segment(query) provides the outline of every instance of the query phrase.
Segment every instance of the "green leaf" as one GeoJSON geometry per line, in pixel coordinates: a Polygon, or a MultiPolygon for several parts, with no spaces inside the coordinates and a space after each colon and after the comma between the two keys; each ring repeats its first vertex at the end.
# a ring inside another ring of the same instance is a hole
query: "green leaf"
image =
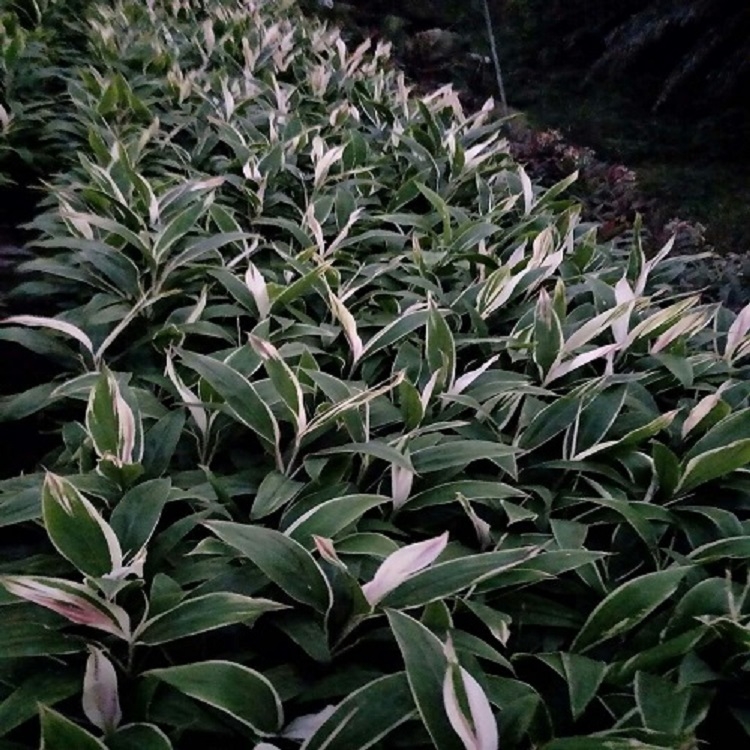
{"type": "Polygon", "coordinates": [[[147,544],[155,530],[164,507],[167,501],[171,487],[171,479],[154,479],[138,485],[127,492],[115,507],[110,517],[110,524],[116,535],[125,554],[134,554],[147,544]]]}
{"type": "Polygon", "coordinates": [[[262,400],[254,386],[241,374],[229,365],[207,356],[182,350],[180,354],[183,362],[201,376],[225,401],[236,418],[252,430],[270,447],[277,453],[279,449],[279,430],[278,425],[268,405],[262,400]]]}
{"type": "Polygon", "coordinates": [[[462,744],[449,722],[443,704],[443,684],[448,667],[448,663],[443,650],[443,645],[437,637],[418,621],[400,612],[388,609],[386,613],[392,631],[400,649],[405,666],[410,689],[421,718],[430,735],[433,745],[440,750],[460,750],[462,744]]]}
{"type": "Polygon", "coordinates": [[[263,572],[266,576],[295,600],[311,606],[321,612],[327,612],[331,602],[331,593],[328,582],[319,566],[303,546],[280,532],[271,529],[222,521],[205,522],[206,526],[222,540],[238,550],[263,572]]]}
{"type": "Polygon", "coordinates": [[[251,624],[262,614],[269,611],[284,609],[284,605],[265,599],[253,598],[228,592],[214,592],[185,600],[174,607],[145,622],[137,634],[137,641],[149,645],[156,645],[237,623],[251,624]]]}
{"type": "Polygon", "coordinates": [[[385,596],[382,605],[395,609],[419,606],[450,596],[468,587],[498,575],[519,565],[534,555],[538,550],[532,547],[477,554],[467,557],[463,557],[436,564],[413,575],[385,596]]]}
{"type": "Polygon", "coordinates": [[[57,550],[79,570],[87,575],[98,577],[105,575],[120,567],[123,561],[121,548],[114,532],[94,507],[91,502],[84,498],[70,482],[49,472],[45,479],[42,496],[42,508],[45,527],[50,538],[57,550]]]}
{"type": "Polygon", "coordinates": [[[301,750],[365,750],[378,742],[398,726],[412,718],[416,712],[405,672],[400,672],[376,679],[355,691],[338,704],[334,712],[302,746],[301,750]]]}
{"type": "Polygon", "coordinates": [[[662,603],[672,596],[689,569],[688,567],[675,567],[633,578],[612,591],[591,613],[571,645],[573,651],[585,651],[602,642],[625,632],[641,622],[662,603]]]}
{"type": "Polygon", "coordinates": [[[270,681],[257,671],[233,662],[216,660],[152,670],[144,673],[143,677],[154,677],[170,685],[186,695],[229,715],[262,736],[271,736],[278,732],[283,723],[283,712],[280,698],[270,681]]]}
{"type": "Polygon", "coordinates": [[[309,546],[314,535],[332,538],[352,524],[360,520],[365,513],[371,509],[391,502],[391,498],[383,495],[357,494],[359,495],[349,495],[328,500],[307,511],[285,530],[286,535],[304,545],[309,546]]]}
{"type": "Polygon", "coordinates": [[[561,660],[569,693],[571,710],[574,719],[579,719],[591,701],[596,695],[607,670],[607,665],[602,662],[593,660],[581,655],[572,653],[561,653],[561,660]]]}
{"type": "Polygon", "coordinates": [[[709,564],[720,560],[731,559],[736,559],[745,560],[750,559],[750,536],[740,536],[718,540],[701,546],[691,551],[687,556],[690,561],[697,564],[709,564]]]}
{"type": "Polygon", "coordinates": [[[452,333],[441,312],[431,301],[427,323],[425,346],[426,360],[431,372],[441,371],[442,375],[438,378],[440,390],[451,387],[455,379],[456,357],[456,348],[452,333]]]}
{"type": "Polygon", "coordinates": [[[537,413],[518,439],[518,448],[529,451],[535,449],[556,436],[576,420],[582,404],[580,397],[569,395],[558,399],[537,413]]]}
{"type": "Polygon", "coordinates": [[[249,517],[254,521],[270,515],[286,505],[294,499],[305,486],[303,483],[296,481],[277,471],[273,471],[266,474],[258,489],[249,517]]]}
{"type": "Polygon", "coordinates": [[[686,492],[709,481],[720,478],[750,463],[750,437],[708,451],[691,458],[684,466],[682,476],[675,492],[686,492]]]}
{"type": "Polygon", "coordinates": [[[78,750],[107,750],[106,746],[99,740],[88,732],[59,713],[45,706],[40,706],[41,736],[41,743],[40,750],[70,750],[74,748],[78,750]]]}
{"type": "MultiPolygon", "coordinates": [[[[20,683],[0,704],[0,736],[4,736],[12,730],[37,715],[39,703],[50,706],[79,693],[81,688],[81,682],[80,677],[69,672],[56,671],[48,668],[43,673],[33,674],[20,683]]],[[[3,650],[4,655],[11,656],[3,650]]],[[[0,649],[4,648],[0,642],[0,649]]]]}
{"type": "Polygon", "coordinates": [[[519,451],[513,446],[497,442],[482,440],[448,440],[437,445],[414,451],[411,455],[412,463],[415,471],[420,475],[455,467],[465,467],[474,461],[486,459],[491,461],[508,473],[512,475],[516,474],[515,456],[519,451]]]}
{"type": "Polygon", "coordinates": [[[132,750],[136,748],[140,750],[172,750],[172,745],[166,734],[154,724],[136,723],[119,727],[115,733],[108,737],[107,742],[108,750],[132,750]]]}
{"type": "Polygon", "coordinates": [[[691,697],[691,691],[687,689],[678,689],[677,685],[667,679],[641,671],[636,674],[634,683],[636,704],[644,726],[651,731],[677,735],[683,730],[686,720],[688,707],[691,697]]]}

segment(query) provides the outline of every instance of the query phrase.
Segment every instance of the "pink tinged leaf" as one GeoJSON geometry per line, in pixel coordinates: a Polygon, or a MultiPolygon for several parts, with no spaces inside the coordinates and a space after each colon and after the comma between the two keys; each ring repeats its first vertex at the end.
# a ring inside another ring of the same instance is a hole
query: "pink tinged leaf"
{"type": "Polygon", "coordinates": [[[476,512],[467,498],[458,492],[458,500],[469,518],[474,528],[480,547],[484,550],[492,545],[491,528],[490,524],[481,519],[476,512]]]}
{"type": "Polygon", "coordinates": [[[334,546],[333,541],[329,538],[313,535],[313,539],[316,549],[322,558],[331,564],[341,569],[346,570],[346,566],[338,556],[334,546]]]}
{"type": "Polygon", "coordinates": [[[70,589],[86,592],[87,596],[93,599],[94,595],[86,590],[84,586],[66,581],[60,581],[64,588],[46,582],[56,583],[56,579],[16,576],[18,577],[5,577],[1,582],[8,592],[18,597],[52,610],[75,624],[86,625],[128,640],[130,631],[128,614],[120,607],[111,603],[102,602],[98,605],[85,596],[70,593],[70,589]]]}
{"type": "Polygon", "coordinates": [[[373,607],[389,593],[414,574],[431,564],[443,551],[447,545],[449,534],[446,532],[440,536],[421,542],[407,545],[389,555],[377,570],[372,580],[362,587],[363,594],[368,602],[373,607]]]}
{"type": "Polygon", "coordinates": [[[329,705],[317,713],[300,716],[292,721],[283,731],[281,736],[288,739],[301,741],[305,741],[315,734],[315,733],[336,710],[336,705],[329,705]]]}
{"type": "Polygon", "coordinates": [[[89,352],[93,357],[93,345],[90,339],[85,333],[75,326],[69,323],[52,318],[28,315],[21,315],[5,318],[0,322],[4,324],[19,325],[29,327],[37,327],[48,328],[65,334],[79,341],[89,352]]]}
{"type": "Polygon", "coordinates": [[[488,699],[478,682],[464,669],[454,664],[449,664],[443,683],[443,700],[449,722],[460,738],[466,750],[498,750],[499,742],[497,724],[488,699]],[[460,705],[456,690],[454,673],[461,680],[463,691],[467,699],[470,716],[465,715],[460,705]]]}
{"type": "Polygon", "coordinates": [[[750,329],[750,303],[740,311],[728,330],[724,356],[727,360],[731,360],[734,353],[740,343],[750,329]]]}
{"type": "Polygon", "coordinates": [[[414,472],[402,467],[392,464],[391,469],[391,490],[394,509],[399,509],[406,501],[410,494],[413,483],[414,476],[414,472]]]}
{"type": "Polygon", "coordinates": [[[724,382],[715,393],[707,395],[697,403],[690,412],[684,422],[682,428],[682,437],[685,438],[713,409],[718,404],[721,399],[721,394],[729,384],[724,382]]]}
{"type": "Polygon", "coordinates": [[[91,723],[106,734],[111,733],[118,725],[122,719],[119,698],[116,672],[111,662],[99,648],[91,647],[86,666],[83,688],[82,705],[84,713],[91,723]]]}
{"type": "Polygon", "coordinates": [[[266,284],[264,279],[261,273],[255,265],[249,263],[248,269],[245,275],[245,282],[253,297],[261,319],[268,317],[271,308],[271,304],[266,284]]]}
{"type": "Polygon", "coordinates": [[[260,356],[263,361],[267,361],[272,359],[277,360],[281,359],[281,358],[275,346],[269,342],[251,333],[247,335],[249,342],[256,353],[260,356]]]}

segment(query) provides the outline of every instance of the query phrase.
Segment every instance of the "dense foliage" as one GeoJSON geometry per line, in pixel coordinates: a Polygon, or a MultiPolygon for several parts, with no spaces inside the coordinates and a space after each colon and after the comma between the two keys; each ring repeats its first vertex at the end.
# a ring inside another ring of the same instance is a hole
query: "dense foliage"
{"type": "Polygon", "coordinates": [[[466,116],[451,88],[412,96],[383,44],[346,48],[337,31],[303,19],[283,1],[101,0],[74,19],[63,0],[46,0],[2,15],[2,170],[22,162],[47,178],[46,196],[32,225],[36,258],[25,264],[0,341],[46,357],[41,383],[0,400],[3,421],[39,418],[56,443],[33,470],[0,481],[0,749],[56,749],[281,748],[544,748],[550,750],[693,748],[719,731],[750,734],[748,699],[750,460],[750,309],[735,313],[671,291],[685,264],[666,247],[647,259],[636,229],[630,246],[602,244],[566,193],[576,175],[540,188],[511,157],[491,106],[466,116]]]}

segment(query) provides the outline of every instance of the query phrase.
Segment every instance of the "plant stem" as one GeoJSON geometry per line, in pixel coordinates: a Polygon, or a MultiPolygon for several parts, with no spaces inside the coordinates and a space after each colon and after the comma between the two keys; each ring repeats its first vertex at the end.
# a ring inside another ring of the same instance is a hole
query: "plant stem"
{"type": "Polygon", "coordinates": [[[488,0],[482,0],[483,9],[488,39],[490,46],[491,55],[497,83],[500,100],[501,113],[504,117],[508,115],[508,107],[502,73],[500,66],[499,60],[488,0]]]}

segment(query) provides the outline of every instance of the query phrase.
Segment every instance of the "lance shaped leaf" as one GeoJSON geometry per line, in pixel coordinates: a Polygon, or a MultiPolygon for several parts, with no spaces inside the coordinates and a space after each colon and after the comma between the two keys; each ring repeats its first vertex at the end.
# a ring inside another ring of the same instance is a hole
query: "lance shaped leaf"
{"type": "Polygon", "coordinates": [[[373,579],[362,587],[363,594],[372,608],[390,592],[414,574],[431,564],[444,550],[448,541],[448,531],[441,536],[405,546],[388,556],[375,573],[373,579]]]}
{"type": "Polygon", "coordinates": [[[560,321],[552,305],[549,295],[543,287],[539,294],[534,316],[533,343],[533,358],[540,370],[542,377],[546,376],[553,364],[559,361],[563,347],[563,335],[560,321]]]}
{"type": "Polygon", "coordinates": [[[200,400],[196,394],[186,386],[176,371],[171,353],[168,353],[166,363],[166,373],[174,385],[187,408],[192,418],[204,439],[208,431],[209,421],[207,414],[206,409],[199,405],[200,400]]]}
{"type": "Polygon", "coordinates": [[[7,576],[0,579],[0,583],[11,594],[49,609],[64,617],[71,622],[92,627],[126,640],[130,639],[130,624],[128,614],[117,605],[99,598],[85,585],[54,578],[25,576],[7,576]]]}
{"type": "Polygon", "coordinates": [[[112,664],[101,649],[90,647],[90,653],[86,665],[83,687],[82,705],[84,713],[91,723],[106,734],[111,733],[120,723],[122,716],[120,705],[116,672],[112,664]]]}
{"type": "Polygon", "coordinates": [[[57,319],[39,316],[27,315],[19,315],[10,317],[3,319],[0,323],[5,324],[45,328],[63,333],[79,341],[93,357],[93,345],[90,338],[84,332],[74,325],[57,319]]]}
{"type": "Polygon", "coordinates": [[[274,387],[292,416],[296,425],[296,430],[298,434],[304,431],[307,425],[307,418],[304,406],[304,399],[301,385],[296,375],[283,359],[274,345],[267,341],[253,334],[249,334],[249,341],[252,347],[259,355],[263,361],[265,369],[274,387]]]}
{"type": "Polygon", "coordinates": [[[269,680],[257,671],[236,663],[222,660],[213,660],[152,670],[143,674],[149,677],[154,677],[168,684],[186,695],[229,715],[261,736],[276,735],[283,723],[283,713],[280,697],[269,680]]]}
{"type": "Polygon", "coordinates": [[[69,481],[48,471],[45,477],[42,494],[42,509],[45,528],[50,539],[60,553],[84,574],[96,577],[105,576],[123,565],[123,554],[118,540],[113,530],[96,509],[69,481]]]}
{"type": "Polygon", "coordinates": [[[356,322],[352,314],[344,304],[333,292],[329,290],[329,302],[334,315],[338,319],[341,324],[350,347],[353,359],[353,364],[357,362],[363,354],[364,348],[362,341],[358,333],[356,322]]]}
{"type": "Polygon", "coordinates": [[[86,413],[86,427],[97,454],[100,458],[112,460],[118,467],[139,462],[142,458],[143,446],[143,430],[140,417],[125,399],[118,383],[113,374],[104,367],[97,381],[91,390],[86,413]]]}
{"type": "Polygon", "coordinates": [[[499,743],[497,724],[488,699],[482,688],[473,676],[458,664],[450,639],[445,647],[449,663],[443,683],[443,701],[448,719],[451,725],[460,738],[466,750],[498,750],[499,743]],[[468,717],[461,706],[464,698],[469,712],[468,717]]]}
{"type": "Polygon", "coordinates": [[[386,614],[403,659],[411,692],[422,721],[430,736],[436,750],[458,750],[461,745],[451,728],[442,705],[443,678],[448,665],[441,641],[422,623],[399,611],[387,609],[386,614]]]}
{"type": "Polygon", "coordinates": [[[271,304],[267,286],[262,274],[254,264],[250,263],[245,275],[245,282],[253,297],[261,319],[267,318],[270,312],[271,304]]]}
{"type": "Polygon", "coordinates": [[[85,750],[107,750],[106,745],[84,729],[54,710],[45,706],[40,706],[41,736],[42,734],[41,746],[42,750],[85,750]]]}

